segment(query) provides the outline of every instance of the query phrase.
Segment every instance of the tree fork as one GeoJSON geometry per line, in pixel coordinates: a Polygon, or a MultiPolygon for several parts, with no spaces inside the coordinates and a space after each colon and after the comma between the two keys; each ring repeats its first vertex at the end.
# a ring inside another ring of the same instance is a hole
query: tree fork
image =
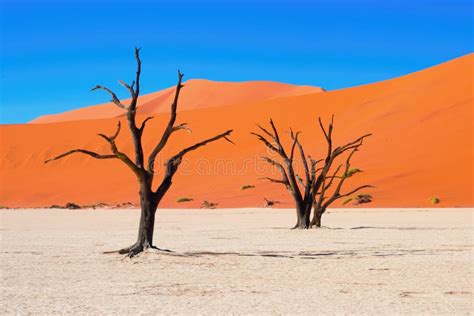
{"type": "Polygon", "coordinates": [[[311,188],[313,184],[315,171],[313,172],[315,162],[311,159],[310,163],[308,161],[298,137],[300,133],[290,129],[290,135],[292,142],[289,152],[287,152],[281,142],[275,123],[270,118],[270,125],[271,129],[267,129],[258,124],[257,126],[263,133],[251,133],[269,149],[277,154],[280,158],[281,162],[275,160],[268,157],[262,157],[267,163],[276,167],[279,171],[281,175],[281,179],[277,179],[268,177],[263,178],[275,183],[283,184],[292,196],[295,202],[297,222],[293,229],[305,229],[309,228],[311,211],[313,198],[311,194],[311,188]],[[306,183],[303,182],[302,177],[300,177],[294,167],[295,153],[296,149],[300,152],[300,156],[303,163],[305,175],[306,183]],[[309,165],[311,162],[311,171],[309,165]],[[300,190],[300,184],[302,187],[300,190]]]}

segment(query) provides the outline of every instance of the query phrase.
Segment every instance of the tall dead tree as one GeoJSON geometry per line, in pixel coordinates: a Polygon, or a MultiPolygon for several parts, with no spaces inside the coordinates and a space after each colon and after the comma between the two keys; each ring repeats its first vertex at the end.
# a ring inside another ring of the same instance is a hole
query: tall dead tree
{"type": "Polygon", "coordinates": [[[372,187],[368,185],[361,186],[342,195],[340,191],[346,179],[354,173],[350,168],[350,161],[355,152],[363,145],[361,141],[372,134],[366,134],[347,144],[333,149],[332,139],[333,125],[333,118],[332,118],[327,130],[322,123],[319,117],[319,124],[327,143],[327,152],[324,159],[316,160],[310,156],[306,156],[302,145],[298,139],[299,132],[295,133],[290,128],[290,136],[292,143],[289,155],[282,145],[275,123],[270,119],[271,132],[258,124],[258,128],[264,133],[253,133],[267,148],[276,153],[280,158],[281,162],[277,161],[266,156],[262,157],[265,161],[279,169],[281,175],[281,179],[267,177],[263,178],[271,181],[271,182],[283,184],[291,194],[296,204],[297,222],[294,228],[305,229],[315,226],[320,227],[321,223],[321,218],[328,206],[336,200],[354,193],[364,188],[372,187]],[[350,152],[347,158],[343,174],[338,174],[343,165],[338,166],[335,171],[331,173],[333,164],[337,158],[347,152],[350,152]],[[304,173],[304,180],[299,176],[295,166],[294,152],[297,146],[299,151],[304,173]],[[334,191],[328,191],[334,183],[337,183],[334,191]],[[311,213],[314,205],[314,209],[313,217],[310,222],[311,213]],[[323,162],[322,167],[316,168],[320,162],[323,162]],[[328,196],[328,192],[333,194],[328,196]]]}
{"type": "Polygon", "coordinates": [[[274,122],[270,118],[270,123],[271,131],[257,124],[262,133],[252,133],[269,149],[280,157],[281,162],[275,160],[267,156],[261,157],[268,163],[276,167],[281,174],[281,178],[277,179],[268,177],[263,178],[272,182],[283,184],[291,194],[295,202],[296,207],[297,221],[294,228],[304,229],[309,228],[311,211],[313,205],[314,197],[312,190],[316,172],[316,166],[317,162],[310,157],[306,158],[302,144],[297,140],[300,133],[291,131],[290,135],[292,140],[291,148],[287,151],[283,146],[280,137],[274,122]],[[295,152],[297,146],[304,167],[305,177],[305,181],[300,177],[295,169],[295,152]]]}
{"type": "Polygon", "coordinates": [[[95,86],[92,90],[102,90],[108,93],[112,98],[111,102],[125,111],[129,130],[133,141],[135,158],[133,159],[118,149],[116,141],[122,127],[119,120],[115,134],[109,136],[98,134],[110,145],[111,153],[103,154],[84,149],[74,149],[45,161],[47,163],[77,153],[85,154],[97,159],[118,159],[130,168],[138,180],[141,212],[140,217],[137,241],[132,245],[116,252],[123,254],[127,254],[132,257],[148,248],[157,248],[153,246],[153,239],[156,210],[160,202],[171,186],[173,177],[186,154],[219,139],[224,139],[231,142],[228,137],[233,131],[229,130],[183,149],[168,159],[165,164],[163,179],[155,191],[153,183],[155,176],[154,167],[156,158],[166,145],[171,135],[180,130],[189,130],[187,123],[176,124],[177,110],[180,93],[183,87],[182,81],[183,75],[178,70],[178,82],[176,87],[169,120],[167,126],[151,152],[146,163],[142,145],[142,138],[146,125],[153,117],[147,117],[138,125],[136,121],[137,106],[140,90],[141,61],[139,48],[135,48],[135,57],[137,64],[135,79],[130,86],[122,80],[118,82],[128,90],[131,96],[130,103],[126,106],[111,89],[100,85],[95,86]]]}

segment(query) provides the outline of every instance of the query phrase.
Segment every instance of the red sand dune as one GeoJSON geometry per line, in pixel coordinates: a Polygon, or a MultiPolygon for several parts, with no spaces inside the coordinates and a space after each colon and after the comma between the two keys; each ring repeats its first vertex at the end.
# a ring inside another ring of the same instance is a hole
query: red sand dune
{"type": "MultiPolygon", "coordinates": [[[[430,197],[440,197],[440,207],[474,206],[473,187],[473,77],[472,73],[474,55],[470,54],[443,64],[398,78],[362,86],[334,91],[295,96],[250,98],[237,102],[224,106],[209,101],[205,107],[200,103],[191,104],[192,95],[204,101],[207,95],[205,90],[196,89],[183,104],[188,104],[188,109],[179,113],[178,122],[188,122],[193,129],[193,133],[175,133],[160,160],[185,146],[229,128],[236,130],[232,137],[236,145],[223,141],[209,145],[199,151],[191,153],[174,180],[174,184],[162,204],[163,207],[198,207],[203,200],[215,201],[222,207],[262,206],[264,197],[282,201],[281,207],[291,206],[291,198],[282,186],[257,179],[267,171],[257,157],[266,150],[249,133],[256,130],[255,123],[266,123],[271,116],[283,132],[291,126],[303,132],[301,138],[307,153],[315,156],[325,152],[316,120],[319,115],[326,120],[335,113],[335,143],[345,142],[363,133],[371,132],[375,135],[367,140],[360,153],[354,158],[354,165],[365,171],[354,179],[352,184],[371,183],[377,188],[365,191],[375,197],[371,207],[430,207],[430,197]],[[187,203],[176,203],[177,197],[190,197],[195,201],[187,203]],[[256,185],[254,189],[240,191],[241,185],[256,185]]],[[[45,165],[44,160],[72,148],[85,148],[107,154],[109,147],[96,134],[113,132],[118,118],[62,122],[47,124],[1,125],[1,187],[0,206],[43,206],[73,202],[80,204],[137,202],[137,188],[134,177],[120,162],[99,160],[79,155],[45,165]]],[[[167,113],[158,113],[145,132],[144,143],[146,151],[157,141],[168,117],[167,113]]],[[[117,145],[127,152],[131,151],[131,141],[124,128],[117,145]]],[[[147,113],[164,111],[160,105],[150,106],[147,113]]],[[[78,114],[67,119],[83,119],[87,117],[78,114]]],[[[147,103],[142,103],[142,109],[147,108],[147,103]]]]}
{"type": "MultiPolygon", "coordinates": [[[[182,90],[179,107],[181,111],[231,105],[244,103],[268,100],[282,97],[309,94],[323,92],[322,88],[309,86],[299,86],[281,83],[264,81],[240,82],[218,82],[200,79],[193,79],[184,83],[186,88],[182,90]]],[[[110,103],[81,108],[58,114],[46,115],[35,119],[30,123],[45,123],[80,120],[111,118],[123,115],[123,110],[110,103]]],[[[161,91],[141,96],[139,99],[139,114],[154,114],[170,111],[170,105],[174,96],[174,86],[161,91]]],[[[98,93],[104,93],[104,97],[109,96],[104,92],[97,92],[98,93]]],[[[129,100],[124,100],[123,103],[128,104],[129,100]]],[[[116,91],[123,88],[119,86],[116,91]]]]}

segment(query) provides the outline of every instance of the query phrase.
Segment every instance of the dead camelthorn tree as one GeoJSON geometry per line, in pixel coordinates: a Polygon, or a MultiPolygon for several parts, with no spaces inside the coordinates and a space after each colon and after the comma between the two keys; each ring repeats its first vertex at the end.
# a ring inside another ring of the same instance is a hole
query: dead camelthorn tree
{"type": "Polygon", "coordinates": [[[261,157],[268,163],[276,167],[281,174],[281,178],[277,179],[268,177],[263,178],[273,182],[283,184],[291,194],[295,202],[296,206],[297,222],[294,228],[304,229],[309,228],[311,211],[313,205],[314,197],[312,193],[312,188],[315,181],[316,169],[315,169],[317,162],[309,156],[309,162],[305,155],[303,147],[298,139],[299,133],[291,131],[292,146],[289,150],[283,147],[280,137],[274,122],[270,118],[270,123],[271,131],[257,124],[262,133],[252,133],[273,152],[277,153],[280,158],[281,162],[273,159],[267,156],[261,157]],[[305,175],[305,181],[299,176],[295,167],[295,154],[297,146],[304,167],[305,175]]]}
{"type": "Polygon", "coordinates": [[[321,169],[321,171],[317,178],[313,188],[314,213],[311,222],[311,226],[321,227],[321,222],[322,216],[326,211],[329,205],[340,198],[347,197],[365,188],[371,188],[371,185],[363,185],[355,188],[345,193],[340,193],[346,180],[362,170],[355,168],[351,169],[351,160],[353,156],[359,149],[362,145],[365,138],[372,134],[366,134],[343,146],[334,148],[332,143],[333,123],[333,116],[327,130],[324,127],[319,117],[319,124],[325,138],[327,145],[327,153],[324,161],[324,165],[321,169]],[[344,165],[339,164],[334,171],[330,173],[334,163],[338,157],[347,152],[348,154],[344,165]],[[331,189],[334,183],[334,190],[331,189]]]}
{"type": "Polygon", "coordinates": [[[264,177],[272,182],[283,184],[291,194],[296,204],[297,222],[294,228],[305,229],[315,226],[320,227],[321,223],[321,218],[328,206],[336,200],[354,193],[360,190],[372,186],[364,185],[344,194],[340,192],[347,178],[360,171],[350,170],[350,161],[355,152],[360,148],[364,139],[372,134],[366,134],[347,144],[333,149],[332,139],[333,123],[332,118],[327,131],[319,118],[319,124],[327,143],[327,153],[325,159],[315,160],[310,156],[306,156],[303,147],[298,138],[300,133],[290,129],[291,147],[289,151],[284,149],[274,122],[270,120],[271,131],[258,125],[259,129],[264,133],[252,133],[272,151],[278,154],[282,163],[266,156],[262,157],[266,162],[276,167],[280,172],[282,178],[278,179],[264,177]],[[339,175],[342,165],[338,166],[335,171],[331,171],[333,164],[337,158],[347,152],[349,152],[343,173],[339,175]],[[295,153],[297,146],[304,171],[304,179],[298,173],[296,166],[295,153]],[[314,206],[313,219],[309,220],[314,206]],[[324,162],[321,167],[316,168],[320,162],[324,162]],[[335,189],[331,190],[334,183],[335,189]]]}
{"type": "Polygon", "coordinates": [[[111,154],[102,154],[83,149],[74,149],[46,161],[46,163],[77,153],[85,154],[97,159],[118,159],[130,168],[138,180],[141,210],[137,241],[132,245],[116,252],[123,254],[127,254],[132,257],[148,248],[157,248],[153,246],[153,239],[156,210],[160,202],[171,186],[173,177],[186,154],[221,138],[231,142],[228,137],[233,131],[228,130],[220,134],[202,141],[183,149],[167,160],[165,165],[163,179],[154,191],[153,184],[155,175],[154,166],[157,155],[163,150],[172,134],[180,130],[189,129],[186,123],[176,124],[177,109],[180,93],[183,87],[182,81],[183,75],[178,70],[178,79],[172,104],[169,121],[161,137],[149,155],[146,165],[142,144],[142,138],[146,125],[153,117],[147,117],[138,126],[136,120],[137,104],[140,92],[140,78],[141,70],[140,49],[135,48],[135,55],[137,66],[135,79],[130,86],[122,81],[118,82],[128,90],[131,96],[130,103],[126,105],[122,103],[114,92],[108,88],[100,85],[95,86],[92,90],[103,90],[112,96],[111,102],[126,112],[129,131],[133,141],[135,158],[133,159],[117,148],[116,140],[121,130],[121,125],[119,120],[115,133],[110,136],[99,134],[110,146],[111,154]]]}

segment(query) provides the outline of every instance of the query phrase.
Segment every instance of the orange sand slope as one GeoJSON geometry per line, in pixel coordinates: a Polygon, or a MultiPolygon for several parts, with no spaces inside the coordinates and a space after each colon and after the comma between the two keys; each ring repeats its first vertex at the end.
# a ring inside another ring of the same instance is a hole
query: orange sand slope
{"type": "MultiPolygon", "coordinates": [[[[291,206],[291,199],[283,187],[257,179],[272,172],[257,157],[266,151],[250,133],[258,122],[266,123],[270,115],[282,130],[287,131],[289,127],[303,131],[301,139],[309,155],[317,156],[325,151],[316,122],[318,115],[326,119],[335,114],[335,143],[345,142],[363,133],[371,132],[375,135],[367,140],[353,165],[365,171],[353,179],[352,184],[371,183],[377,188],[365,191],[374,197],[373,207],[431,207],[430,197],[441,198],[440,207],[474,206],[473,189],[473,78],[472,74],[474,54],[470,54],[437,66],[399,78],[363,86],[322,93],[275,98],[270,100],[247,102],[227,106],[202,108],[180,112],[177,122],[188,122],[193,129],[193,133],[175,133],[157,165],[161,166],[165,158],[185,146],[229,128],[234,128],[233,139],[236,145],[223,141],[211,144],[189,155],[174,180],[174,184],[162,204],[167,207],[197,207],[204,200],[216,202],[222,207],[262,206],[264,197],[281,201],[280,207],[291,206]],[[177,197],[189,197],[195,200],[188,203],[176,203],[177,197]],[[255,189],[241,190],[242,185],[255,185],[255,189]]],[[[120,162],[100,160],[78,155],[45,165],[45,159],[72,148],[85,148],[107,154],[109,148],[96,134],[100,132],[111,133],[115,130],[117,118],[53,123],[1,126],[1,187],[0,206],[45,206],[70,202],[81,204],[137,202],[137,188],[133,175],[120,162]]],[[[168,117],[167,113],[160,113],[152,120],[144,135],[144,146],[147,153],[157,140],[168,117]]],[[[118,146],[128,153],[132,149],[131,141],[124,129],[118,140],[118,146]]]]}
{"type": "MultiPolygon", "coordinates": [[[[198,79],[193,79],[184,83],[186,88],[181,91],[179,109],[186,110],[198,109],[274,99],[281,97],[309,94],[323,92],[322,88],[309,86],[299,86],[274,82],[259,81],[235,83],[231,82],[220,82],[198,79]]],[[[117,117],[123,114],[123,110],[110,103],[103,104],[78,109],[58,114],[48,115],[42,116],[31,121],[31,123],[47,123],[80,120],[97,119],[117,117]]],[[[139,108],[138,113],[143,114],[154,114],[164,112],[169,112],[171,103],[174,97],[174,86],[161,91],[141,96],[139,99],[139,108]]],[[[114,90],[123,92],[123,88],[119,86],[114,90]]],[[[95,92],[98,93],[104,93],[104,98],[109,96],[104,92],[95,92]]],[[[122,102],[128,104],[129,99],[122,102]]]]}

